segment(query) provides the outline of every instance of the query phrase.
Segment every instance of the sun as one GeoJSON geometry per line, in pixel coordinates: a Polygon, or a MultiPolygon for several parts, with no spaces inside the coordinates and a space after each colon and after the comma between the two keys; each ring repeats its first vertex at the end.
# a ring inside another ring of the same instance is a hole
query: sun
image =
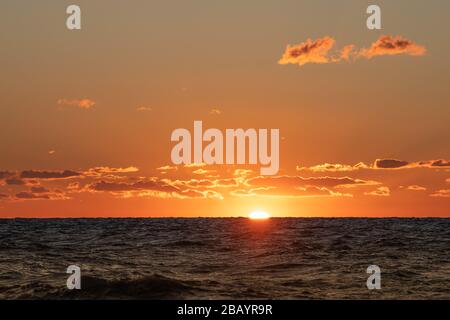
{"type": "Polygon", "coordinates": [[[254,211],[250,213],[249,216],[250,219],[261,220],[270,218],[270,216],[267,212],[261,211],[254,211]]]}

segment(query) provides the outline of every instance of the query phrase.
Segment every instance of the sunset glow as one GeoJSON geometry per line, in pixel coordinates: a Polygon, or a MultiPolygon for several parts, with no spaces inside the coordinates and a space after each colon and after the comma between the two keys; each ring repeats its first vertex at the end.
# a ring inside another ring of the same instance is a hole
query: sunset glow
{"type": "Polygon", "coordinates": [[[261,220],[269,219],[270,217],[270,216],[267,212],[261,211],[253,211],[249,216],[250,219],[261,220]]]}
{"type": "MultiPolygon", "coordinates": [[[[366,12],[359,3],[349,13],[336,1],[288,1],[283,5],[273,1],[264,5],[256,20],[248,21],[253,4],[242,5],[247,11],[231,25],[222,15],[236,10],[235,3],[224,1],[217,3],[202,1],[183,5],[176,15],[160,16],[173,10],[167,2],[132,5],[122,2],[108,5],[108,15],[119,18],[120,23],[110,23],[115,19],[92,18],[90,28],[66,31],[65,12],[48,11],[49,5],[33,4],[33,10],[28,10],[29,2],[10,1],[2,11],[3,30],[15,30],[2,35],[2,54],[8,62],[2,73],[0,118],[7,119],[0,129],[0,218],[139,217],[230,217],[249,214],[258,207],[281,217],[450,217],[450,150],[448,143],[450,136],[449,44],[444,31],[434,26],[437,20],[427,17],[419,27],[396,28],[395,18],[407,22],[402,6],[393,4],[388,9],[391,28],[377,32],[362,32],[351,23],[341,23],[341,15],[351,20],[359,14],[359,27],[365,29],[366,12]],[[325,24],[312,14],[341,12],[325,24]],[[40,33],[32,33],[37,15],[40,22],[40,33]],[[20,16],[21,26],[11,17],[13,13],[20,16]],[[200,11],[205,17],[193,19],[200,11]],[[34,53],[41,59],[35,64],[34,53]]],[[[88,1],[81,8],[92,17],[98,17],[104,8],[100,2],[88,1]]],[[[439,13],[450,12],[449,3],[440,5],[439,13]]],[[[412,16],[426,10],[418,7],[412,16]]]]}

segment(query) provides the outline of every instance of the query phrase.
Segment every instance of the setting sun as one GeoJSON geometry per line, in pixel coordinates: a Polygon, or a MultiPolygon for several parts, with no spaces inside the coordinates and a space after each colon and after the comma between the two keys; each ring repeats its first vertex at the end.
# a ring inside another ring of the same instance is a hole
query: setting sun
{"type": "Polygon", "coordinates": [[[252,219],[266,219],[270,218],[270,216],[267,212],[261,211],[255,211],[251,213],[250,212],[249,218],[252,219]]]}

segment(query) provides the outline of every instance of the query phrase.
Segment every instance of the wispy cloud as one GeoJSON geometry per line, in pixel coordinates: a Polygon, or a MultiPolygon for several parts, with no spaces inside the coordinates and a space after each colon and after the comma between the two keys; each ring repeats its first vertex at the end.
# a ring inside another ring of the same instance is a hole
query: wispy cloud
{"type": "Polygon", "coordinates": [[[367,164],[360,162],[354,165],[344,164],[334,163],[336,164],[327,163],[306,167],[298,166],[296,167],[297,171],[326,172],[348,172],[362,170],[382,170],[405,169],[425,168],[438,169],[450,169],[450,160],[439,159],[435,160],[425,160],[421,161],[411,162],[404,160],[386,158],[384,159],[377,159],[371,164],[367,164]]]}
{"type": "Polygon", "coordinates": [[[380,187],[376,188],[375,190],[368,192],[363,193],[366,195],[375,196],[390,196],[390,189],[388,187],[384,186],[380,187]]]}
{"type": "Polygon", "coordinates": [[[141,112],[146,112],[146,111],[148,112],[154,110],[150,107],[141,106],[141,107],[136,108],[136,111],[141,112]]]}
{"type": "Polygon", "coordinates": [[[441,189],[436,191],[432,194],[430,195],[433,197],[450,197],[450,189],[441,189]]]}
{"type": "Polygon", "coordinates": [[[92,100],[87,98],[83,99],[68,99],[62,98],[57,101],[57,104],[61,106],[66,106],[77,107],[83,109],[89,109],[96,105],[96,102],[92,100]]]}
{"type": "Polygon", "coordinates": [[[406,187],[407,190],[414,191],[426,191],[427,189],[427,188],[422,186],[416,185],[410,185],[406,187]]]}
{"type": "Polygon", "coordinates": [[[66,179],[80,176],[83,175],[79,172],[74,171],[70,170],[58,171],[47,171],[31,170],[21,171],[20,177],[23,179],[66,179]]]}
{"type": "Polygon", "coordinates": [[[221,110],[217,108],[212,108],[214,109],[211,109],[209,113],[212,115],[218,115],[222,114],[222,111],[221,110]]]}

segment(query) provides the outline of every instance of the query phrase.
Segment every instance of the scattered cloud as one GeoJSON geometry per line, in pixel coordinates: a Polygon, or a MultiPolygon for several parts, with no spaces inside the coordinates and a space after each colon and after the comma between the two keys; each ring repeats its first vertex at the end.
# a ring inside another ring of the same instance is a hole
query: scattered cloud
{"type": "Polygon", "coordinates": [[[296,166],[297,171],[326,172],[350,172],[364,169],[371,170],[379,170],[402,169],[427,168],[440,169],[450,169],[450,161],[441,159],[437,160],[430,160],[414,162],[409,162],[404,160],[392,159],[386,158],[388,159],[376,159],[372,165],[368,165],[362,162],[354,165],[342,164],[334,164],[326,163],[308,167],[296,166]]]}
{"type": "Polygon", "coordinates": [[[275,187],[279,187],[283,188],[287,186],[295,188],[312,187],[325,188],[346,187],[358,185],[369,185],[380,184],[374,181],[369,181],[347,177],[308,177],[308,178],[297,176],[286,176],[261,176],[249,179],[245,182],[250,186],[275,187]]]}
{"type": "Polygon", "coordinates": [[[164,165],[166,166],[159,167],[155,170],[162,171],[177,171],[178,169],[178,167],[176,166],[164,165]]]}
{"type": "Polygon", "coordinates": [[[141,107],[136,108],[136,111],[139,112],[148,112],[154,110],[150,107],[141,106],[141,107]]]}
{"type": "Polygon", "coordinates": [[[59,99],[57,102],[58,105],[62,106],[66,106],[77,107],[83,109],[89,109],[96,105],[96,102],[90,99],[66,99],[62,98],[64,99],[59,99]]]}
{"type": "Polygon", "coordinates": [[[9,178],[5,180],[6,184],[9,185],[24,185],[26,184],[24,180],[21,179],[16,177],[11,177],[13,178],[9,178]]]}
{"type": "Polygon", "coordinates": [[[308,39],[302,43],[295,45],[288,45],[282,57],[278,62],[279,64],[283,65],[290,64],[294,64],[302,66],[308,63],[324,64],[332,62],[332,59],[329,55],[330,50],[334,47],[335,43],[334,39],[328,36],[314,40],[308,39]]]}
{"type": "Polygon", "coordinates": [[[441,189],[436,191],[432,194],[430,195],[433,197],[450,197],[450,189],[441,189]]]}
{"type": "Polygon", "coordinates": [[[416,185],[411,185],[406,187],[407,190],[416,191],[426,191],[427,189],[427,188],[422,186],[416,185]]]}
{"type": "Polygon", "coordinates": [[[106,174],[122,174],[135,173],[139,171],[138,167],[131,166],[123,168],[117,168],[105,166],[99,166],[101,167],[97,167],[91,168],[83,173],[84,176],[102,176],[106,174]]]}
{"type": "Polygon", "coordinates": [[[370,192],[366,192],[364,193],[365,195],[376,196],[390,196],[390,189],[388,187],[384,186],[380,187],[379,187],[375,190],[370,192]]]}
{"type": "Polygon", "coordinates": [[[369,166],[361,162],[355,165],[335,164],[326,163],[309,167],[301,167],[297,166],[297,171],[302,171],[323,172],[347,172],[356,171],[360,169],[364,169],[369,168],[369,166]]]}
{"type": "Polygon", "coordinates": [[[268,197],[291,198],[314,197],[326,197],[347,196],[351,197],[351,194],[345,194],[338,192],[325,188],[321,188],[310,186],[306,187],[300,187],[296,188],[286,189],[271,187],[264,187],[248,189],[241,189],[233,191],[230,194],[237,197],[248,197],[257,196],[268,197]]]}
{"type": "Polygon", "coordinates": [[[9,177],[14,176],[15,174],[14,172],[6,171],[0,171],[0,180],[5,179],[9,177]]]}
{"type": "Polygon", "coordinates": [[[201,168],[198,169],[192,172],[194,174],[201,175],[212,174],[216,172],[215,170],[208,170],[201,168]]]}
{"type": "Polygon", "coordinates": [[[211,109],[209,113],[212,115],[218,115],[222,114],[222,111],[221,110],[217,108],[212,108],[214,109],[211,109]]]}
{"type": "Polygon", "coordinates": [[[333,50],[335,46],[336,42],[334,38],[328,36],[314,40],[308,38],[306,41],[296,45],[288,45],[278,63],[282,65],[291,64],[302,66],[309,63],[318,64],[322,64],[335,63],[343,61],[349,62],[360,58],[371,59],[376,56],[395,55],[424,56],[426,52],[426,48],[400,36],[382,35],[367,48],[358,49],[352,44],[346,45],[340,50],[333,50]]]}
{"type": "Polygon", "coordinates": [[[450,162],[442,159],[411,162],[403,160],[387,158],[379,158],[369,165],[362,162],[353,165],[334,163],[327,163],[305,167],[296,166],[297,172],[303,172],[299,175],[259,176],[255,171],[245,168],[222,168],[217,165],[208,167],[205,163],[175,166],[170,165],[158,167],[154,176],[147,176],[134,166],[114,167],[100,166],[78,171],[72,170],[53,171],[49,170],[0,171],[0,192],[2,200],[63,200],[84,193],[105,193],[117,198],[136,198],[143,197],[185,199],[223,199],[227,196],[240,197],[284,197],[288,198],[315,197],[356,197],[364,195],[386,197],[391,195],[391,191],[398,188],[414,192],[426,192],[433,184],[434,193],[423,193],[435,197],[448,197],[450,193],[446,187],[450,180],[447,174],[450,162]],[[410,174],[407,169],[424,168],[419,171],[421,184],[412,184],[411,176],[399,181],[399,175],[410,174]],[[429,171],[431,175],[445,174],[439,185],[431,180],[423,180],[428,168],[435,169],[429,171]],[[396,170],[395,179],[389,179],[390,175],[395,173],[391,170],[396,170]],[[424,182],[427,187],[420,185],[424,182]],[[171,175],[165,176],[169,171],[171,175]]]}
{"type": "Polygon", "coordinates": [[[65,179],[82,176],[82,174],[78,172],[70,170],[58,171],[43,171],[31,170],[21,171],[20,177],[23,179],[65,179]]]}
{"type": "Polygon", "coordinates": [[[359,52],[357,54],[358,57],[364,57],[370,59],[376,56],[393,55],[402,55],[421,56],[426,53],[426,48],[400,36],[393,37],[388,35],[384,35],[386,36],[382,36],[376,41],[367,49],[363,49],[359,52]]]}
{"type": "Polygon", "coordinates": [[[52,191],[48,191],[50,190],[43,191],[39,189],[37,192],[32,190],[30,191],[23,191],[19,192],[15,195],[15,199],[18,200],[64,200],[71,199],[65,195],[62,191],[58,190],[52,191]]]}
{"type": "Polygon", "coordinates": [[[10,198],[10,196],[6,194],[0,193],[0,200],[6,200],[10,198]]]}
{"type": "Polygon", "coordinates": [[[184,167],[187,168],[193,168],[202,167],[206,166],[206,163],[193,163],[189,164],[185,164],[184,167]]]}
{"type": "Polygon", "coordinates": [[[408,166],[410,162],[394,159],[376,159],[373,167],[376,169],[396,169],[408,166]]]}

